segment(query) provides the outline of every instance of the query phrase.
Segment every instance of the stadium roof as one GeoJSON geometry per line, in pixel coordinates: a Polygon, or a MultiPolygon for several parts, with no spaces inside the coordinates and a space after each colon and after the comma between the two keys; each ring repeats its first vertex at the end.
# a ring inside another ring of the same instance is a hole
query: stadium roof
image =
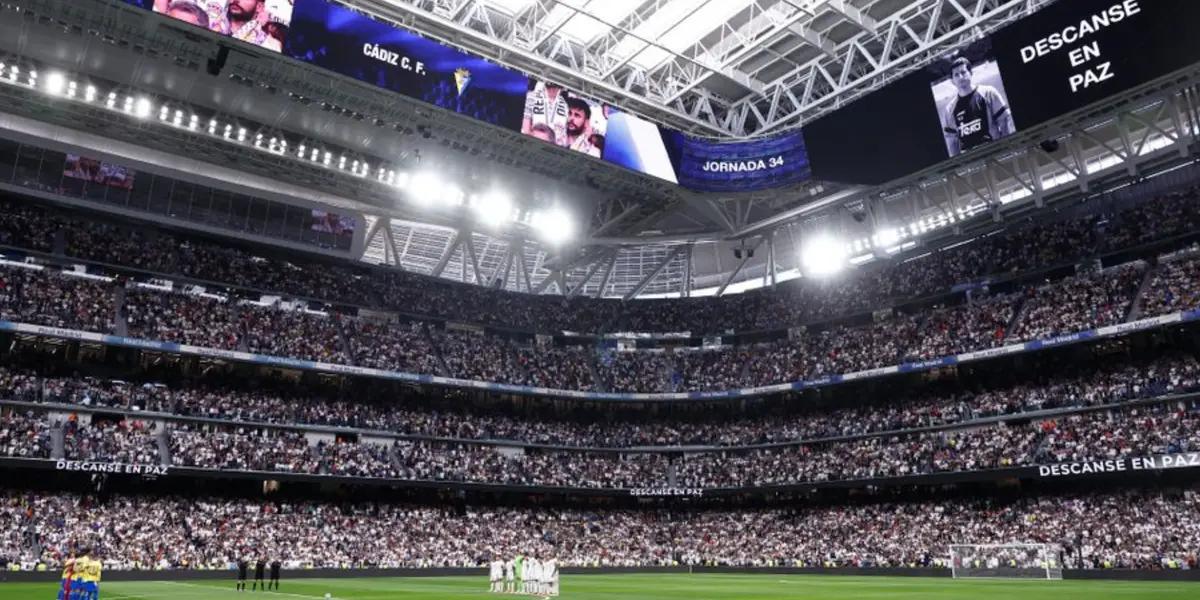
{"type": "MultiPolygon", "coordinates": [[[[147,94],[163,105],[195,107],[247,128],[247,138],[284,136],[313,148],[331,145],[415,169],[438,169],[451,179],[501,182],[525,203],[563,203],[577,221],[577,239],[560,250],[540,242],[527,229],[489,230],[456,212],[416,205],[370,177],[356,176],[156,122],[113,118],[101,109],[40,97],[0,76],[0,131],[12,139],[49,141],[203,183],[363,211],[369,222],[363,260],[393,264],[417,272],[522,291],[631,297],[673,294],[723,293],[797,277],[803,242],[815,233],[834,232],[857,261],[884,260],[933,236],[956,238],[1012,214],[1028,214],[1062,195],[1088,191],[1190,159],[1188,109],[1178,92],[1198,79],[1193,76],[1117,97],[1105,110],[1073,114],[885,186],[862,188],[819,182],[754,193],[698,194],[612,165],[565,152],[267,52],[231,51],[220,78],[203,73],[217,43],[195,31],[111,0],[27,0],[44,17],[0,18],[0,62],[50,64],[98,85],[114,85],[122,96],[147,94]],[[1062,150],[1052,154],[1038,149],[1040,141],[1059,140],[1062,150]],[[86,30],[105,30],[100,44],[86,30]]],[[[660,0],[632,3],[621,0],[352,0],[359,8],[531,73],[541,73],[670,125],[728,138],[787,127],[923,64],[944,49],[1046,4],[1038,0],[979,0],[808,2],[706,1],[660,0]],[[787,94],[824,95],[809,111],[784,120],[783,109],[752,108],[739,133],[682,110],[719,96],[726,105],[776,105],[766,89],[795,84],[787,94]],[[731,59],[697,72],[691,87],[663,87],[701,54],[719,48],[731,59]],[[685,20],[697,30],[684,48],[670,31],[685,20]],[[759,92],[737,82],[750,72],[770,85],[759,92]],[[603,86],[598,69],[616,55],[620,64],[603,86]],[[669,103],[654,95],[669,88],[683,94],[669,103]]]]}
{"type": "Polygon", "coordinates": [[[349,4],[405,24],[431,36],[460,45],[530,73],[556,78],[572,89],[592,95],[677,129],[715,138],[740,138],[777,132],[795,126],[874,89],[919,66],[938,53],[1038,9],[1051,0],[347,0],[349,4]]]}

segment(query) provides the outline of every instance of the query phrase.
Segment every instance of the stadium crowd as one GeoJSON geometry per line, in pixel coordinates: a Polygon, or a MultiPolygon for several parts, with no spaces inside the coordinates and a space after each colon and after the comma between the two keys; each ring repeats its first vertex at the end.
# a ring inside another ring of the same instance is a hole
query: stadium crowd
{"type": "MultiPolygon", "coordinates": [[[[710,391],[776,384],[920,360],[1117,323],[1136,313],[1132,303],[1149,267],[1139,262],[1098,272],[1088,272],[1013,293],[990,295],[980,289],[950,297],[950,306],[877,312],[871,324],[817,325],[786,340],[711,349],[619,352],[574,346],[532,344],[530,339],[475,331],[451,331],[434,322],[388,323],[335,311],[320,315],[279,300],[258,302],[129,286],[123,295],[114,283],[53,271],[0,266],[0,316],[10,320],[104,332],[118,331],[121,318],[130,336],[296,358],[546,388],[620,392],[710,391]]],[[[719,298],[656,300],[627,303],[506,293],[393,271],[260,257],[246,251],[192,239],[182,242],[165,232],[140,233],[134,228],[73,218],[9,201],[13,212],[0,226],[4,238],[45,251],[49,241],[19,233],[19,225],[39,222],[67,233],[66,252],[86,258],[107,258],[95,249],[144,243],[148,252],[170,252],[169,259],[140,258],[139,268],[176,271],[181,275],[303,297],[315,296],[444,318],[461,318],[543,330],[559,327],[584,330],[744,329],[744,324],[715,325],[722,315],[736,320],[759,313],[784,314],[801,308],[812,313],[772,324],[757,320],[749,327],[777,326],[879,307],[879,297],[910,297],[943,289],[951,282],[1032,269],[1094,255],[1096,248],[1144,243],[1188,232],[1174,223],[1162,224],[1160,235],[1140,234],[1119,224],[1125,216],[1138,221],[1143,213],[1172,215],[1186,223],[1196,219],[1192,192],[1166,195],[1122,211],[1100,227],[1095,215],[1046,224],[1016,225],[961,247],[838,280],[797,284],[790,290],[736,295],[736,308],[719,298]],[[707,329],[690,319],[713,325],[707,329]]],[[[1200,306],[1200,282],[1194,258],[1169,261],[1150,272],[1142,316],[1200,306]]]]}
{"type": "Polygon", "coordinates": [[[170,275],[296,297],[398,312],[438,320],[443,319],[539,331],[689,331],[696,334],[787,328],[875,310],[899,301],[948,292],[953,286],[1075,263],[1085,263],[1099,255],[1150,244],[1195,241],[1188,237],[1200,229],[1199,189],[1192,188],[1153,197],[1100,205],[1075,216],[1069,211],[1054,221],[1017,220],[951,248],[875,267],[837,279],[787,282],[779,288],[715,298],[667,299],[632,302],[510,293],[399,271],[249,250],[128,224],[115,225],[41,207],[16,199],[0,200],[0,243],[45,252],[51,251],[56,232],[65,235],[65,255],[118,264],[170,275]]]}
{"type": "MultiPolygon", "coordinates": [[[[1013,318],[1021,300],[1013,295],[973,297],[969,303],[909,314],[880,315],[873,324],[840,326],[793,335],[792,339],[714,348],[619,351],[576,346],[540,345],[479,331],[446,330],[425,322],[390,323],[332,312],[316,313],[291,305],[239,302],[190,293],[128,289],[119,308],[113,283],[18,268],[0,268],[0,316],[15,321],[104,332],[115,331],[114,316],[122,312],[130,336],[330,363],[349,364],[491,382],[588,391],[637,392],[711,391],[775,384],[857,371],[992,347],[1019,339],[1041,338],[1124,321],[1144,274],[1138,267],[1126,267],[1104,274],[1074,277],[1030,291],[1022,319],[1013,318]],[[1015,320],[1017,336],[1007,335],[1015,320]]],[[[1200,280],[1190,276],[1195,268],[1193,262],[1171,262],[1150,281],[1145,309],[1149,314],[1196,307],[1200,297],[1200,280]]]]}
{"type": "Polygon", "coordinates": [[[69,545],[93,541],[107,569],[226,569],[251,552],[283,557],[299,567],[482,567],[495,558],[520,554],[556,557],[562,566],[661,566],[695,564],[738,566],[884,567],[948,567],[950,544],[1010,543],[1014,540],[1061,545],[1067,568],[1115,568],[1174,569],[1200,567],[1200,493],[1189,489],[1171,492],[1088,493],[993,499],[940,499],[749,510],[502,508],[472,505],[439,507],[361,502],[336,503],[124,495],[102,497],[15,491],[0,492],[0,556],[31,570],[38,563],[58,569],[69,545]]]}
{"type": "Polygon", "coordinates": [[[42,414],[24,414],[14,411],[0,412],[0,456],[19,458],[49,458],[51,454],[50,423],[42,414]]]}
{"type": "Polygon", "coordinates": [[[158,440],[153,435],[159,426],[155,424],[132,419],[123,420],[119,422],[101,421],[85,425],[73,419],[67,421],[63,428],[65,458],[74,460],[114,462],[129,464],[160,464],[158,440]]]}
{"type": "Polygon", "coordinates": [[[245,425],[286,424],[344,427],[409,436],[586,447],[623,448],[639,446],[740,446],[855,436],[908,429],[949,426],[989,417],[1017,415],[1051,409],[1085,408],[1200,390],[1200,362],[1190,355],[1180,354],[1058,374],[1054,377],[1002,383],[957,390],[911,392],[879,402],[850,407],[832,407],[789,414],[716,419],[587,420],[569,415],[539,417],[540,411],[518,416],[501,410],[423,405],[420,396],[399,403],[389,396],[350,400],[313,393],[298,385],[277,389],[248,390],[236,387],[196,384],[170,387],[82,377],[44,377],[20,370],[0,369],[0,386],[8,392],[2,399],[150,411],[223,420],[245,425]]]}
{"type": "Polygon", "coordinates": [[[1148,290],[1142,299],[1142,316],[1149,317],[1189,309],[1200,306],[1200,268],[1200,257],[1193,255],[1187,258],[1164,263],[1155,271],[1148,290]]]}
{"type": "Polygon", "coordinates": [[[1075,276],[1031,291],[1025,315],[1020,324],[1020,339],[1024,340],[1048,338],[1123,322],[1129,313],[1131,304],[1144,276],[1143,269],[1137,266],[1124,266],[1109,272],[1075,276]]]}
{"type": "Polygon", "coordinates": [[[112,286],[105,282],[64,274],[33,270],[20,267],[0,266],[0,318],[11,321],[32,323],[51,326],[101,332],[110,332],[114,322],[116,306],[112,286]]]}
{"type": "MultiPolygon", "coordinates": [[[[876,435],[829,439],[765,447],[682,452],[644,451],[609,452],[523,448],[488,444],[378,438],[343,438],[327,433],[256,427],[246,425],[176,423],[168,433],[171,465],[212,469],[274,471],[292,473],[584,488],[630,488],[675,485],[699,488],[740,488],[815,482],[883,478],[1180,453],[1200,450],[1200,402],[1189,400],[1107,409],[1063,416],[974,424],[964,428],[909,432],[882,432],[876,435]]],[[[121,463],[159,463],[157,441],[137,419],[116,423],[66,424],[66,458],[121,463]]],[[[26,457],[44,453],[43,439],[28,421],[18,420],[4,439],[9,452],[26,457]]]]}

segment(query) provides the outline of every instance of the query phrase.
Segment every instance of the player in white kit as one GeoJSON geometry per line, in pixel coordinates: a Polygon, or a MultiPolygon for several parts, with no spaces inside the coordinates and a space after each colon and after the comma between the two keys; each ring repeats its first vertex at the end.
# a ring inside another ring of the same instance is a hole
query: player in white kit
{"type": "Polygon", "coordinates": [[[544,578],[547,583],[546,595],[553,596],[557,596],[559,592],[559,573],[556,558],[550,557],[543,566],[544,570],[544,578]]]}
{"type": "Polygon", "coordinates": [[[504,591],[507,593],[515,593],[515,563],[511,559],[503,563],[503,568],[505,583],[504,591]]]}
{"type": "Polygon", "coordinates": [[[489,569],[490,591],[494,593],[503,591],[503,561],[496,559],[489,564],[489,569]]]}
{"type": "Polygon", "coordinates": [[[524,579],[524,593],[529,594],[536,594],[536,591],[539,579],[539,565],[536,556],[529,556],[525,558],[524,570],[525,568],[524,579]]]}

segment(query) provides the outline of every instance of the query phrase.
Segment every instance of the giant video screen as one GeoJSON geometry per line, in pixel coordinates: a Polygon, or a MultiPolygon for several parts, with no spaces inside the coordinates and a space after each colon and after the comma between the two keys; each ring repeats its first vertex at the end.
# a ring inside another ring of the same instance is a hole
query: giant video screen
{"type": "Polygon", "coordinates": [[[1200,2],[1193,0],[1062,0],[971,44],[948,53],[927,67],[805,126],[804,132],[815,177],[836,181],[877,184],[924,169],[945,159],[986,147],[991,142],[1149,82],[1200,61],[1200,37],[1193,31],[1200,20],[1200,2]]]}
{"type": "Polygon", "coordinates": [[[277,52],[281,52],[290,27],[295,0],[124,0],[128,3],[165,15],[174,19],[277,52]]]}
{"type": "Polygon", "coordinates": [[[941,56],[931,64],[797,130],[740,142],[711,141],[668,129],[540,77],[533,77],[368,16],[331,0],[125,0],[130,3],[488,123],[698,191],[739,192],[794,184],[813,177],[836,182],[876,184],[916,172],[949,158],[978,152],[993,142],[1200,61],[1200,38],[1193,31],[1200,20],[1200,0],[1060,0],[1025,18],[941,56]]]}
{"type": "Polygon", "coordinates": [[[320,0],[298,0],[284,53],[289,56],[327,69],[482,121],[514,130],[519,129],[524,111],[527,77],[521,73],[413,33],[370,18],[340,5],[320,0]]]}
{"type": "Polygon", "coordinates": [[[530,78],[521,126],[521,133],[569,150],[605,160],[632,170],[678,184],[670,154],[658,126],[614,106],[577,93],[551,81],[543,81],[530,78]]]}

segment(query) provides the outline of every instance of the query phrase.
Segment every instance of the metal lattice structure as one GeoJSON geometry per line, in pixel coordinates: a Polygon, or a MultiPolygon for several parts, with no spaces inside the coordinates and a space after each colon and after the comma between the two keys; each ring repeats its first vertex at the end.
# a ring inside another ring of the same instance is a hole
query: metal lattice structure
{"type": "Polygon", "coordinates": [[[663,124],[696,134],[722,138],[740,138],[774,133],[812,119],[921,66],[942,53],[1035,11],[1050,0],[348,0],[344,3],[539,76],[555,78],[571,88],[618,105],[663,124]]]}
{"type": "MultiPolygon", "coordinates": [[[[580,220],[576,240],[561,249],[538,242],[527,227],[483,228],[464,212],[398,200],[396,190],[364,178],[149,120],[118,118],[97,107],[46,100],[37,90],[0,81],[0,130],[33,141],[49,141],[198,183],[362,212],[368,224],[357,258],[424,274],[522,292],[626,298],[672,295],[725,294],[798,277],[799,250],[813,233],[832,232],[849,245],[855,265],[886,264],[905,250],[920,251],[996,228],[1013,215],[1031,215],[1066,198],[1093,193],[1192,163],[1197,145],[1200,70],[1194,69],[1007,138],[981,150],[879,187],[860,188],[815,181],[788,189],[736,194],[697,194],[530,141],[268,53],[231,54],[223,77],[203,76],[202,66],[217,44],[115,0],[12,0],[22,5],[22,18],[0,18],[0,59],[10,64],[107,65],[79,75],[97,83],[103,78],[123,95],[147,94],[174,107],[197,106],[223,121],[246,125],[249,135],[288,136],[297,144],[330,145],[365,156],[395,158],[422,149],[427,163],[463,171],[502,168],[571,203],[580,220]],[[1042,149],[1048,139],[1058,144],[1052,153],[1042,149]],[[189,82],[168,90],[165,81],[189,82]]],[[[776,3],[711,0],[606,0],[347,0],[367,12],[563,83],[647,114],[666,124],[721,137],[764,134],[813,117],[922,64],[924,59],[1042,6],[1047,2],[868,0],[776,3]],[[641,34],[665,13],[681,24],[698,13],[721,16],[681,48],[667,30],[641,34]],[[708,113],[687,112],[705,101],[728,108],[708,113]],[[811,91],[785,83],[810,75],[811,91]],[[750,90],[745,74],[772,83],[750,90]],[[745,102],[744,118],[728,118],[745,102]],[[787,92],[771,99],[771,85],[787,92]]]]}

